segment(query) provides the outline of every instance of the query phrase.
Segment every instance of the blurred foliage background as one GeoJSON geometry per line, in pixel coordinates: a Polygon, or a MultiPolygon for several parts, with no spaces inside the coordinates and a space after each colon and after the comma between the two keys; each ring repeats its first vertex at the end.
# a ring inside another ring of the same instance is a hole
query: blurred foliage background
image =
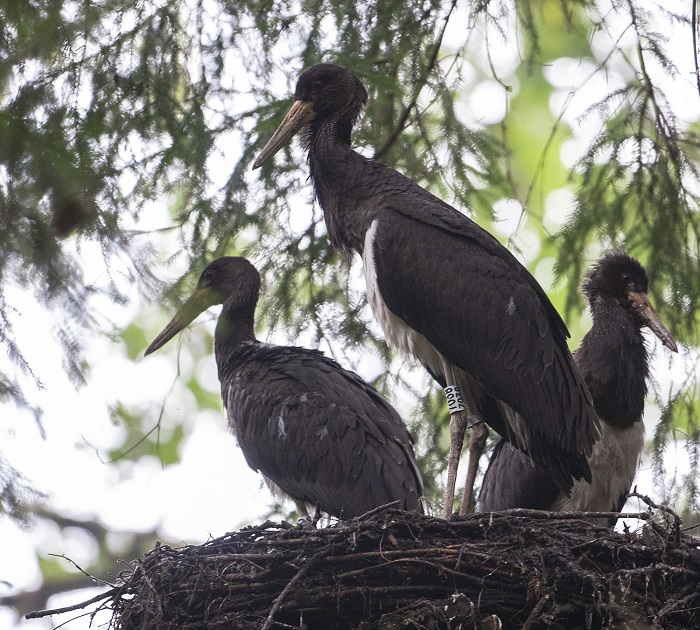
{"type": "MultiPolygon", "coordinates": [[[[622,247],[642,261],[651,276],[651,299],[683,349],[680,377],[655,383],[648,413],[658,420],[650,445],[658,493],[682,512],[698,512],[698,320],[700,316],[699,99],[694,71],[690,2],[543,0],[461,2],[441,0],[243,0],[0,2],[0,337],[6,356],[0,374],[3,417],[33,422],[41,434],[44,410],[34,393],[43,387],[42,366],[29,358],[16,331],[16,291],[28,294],[50,317],[53,340],[61,348],[62,368],[76,388],[90,382],[90,342],[97,336],[110,340],[111,350],[135,362],[208,261],[223,254],[248,256],[263,273],[266,288],[257,314],[260,338],[321,348],[374,382],[399,408],[415,434],[430,499],[438,504],[449,437],[446,405],[428,378],[388,351],[366,305],[359,262],[330,250],[321,211],[314,201],[303,150],[295,142],[259,171],[251,171],[251,162],[282,119],[299,72],[313,62],[328,61],[351,67],[368,86],[371,99],[354,135],[355,148],[398,169],[465,212],[496,235],[534,272],[570,325],[573,350],[589,325],[578,288],[583,271],[608,247],[622,247]],[[682,440],[691,463],[691,474],[669,478],[664,472],[662,454],[672,440],[682,440]],[[114,322],[112,307],[130,311],[130,323],[114,322]],[[167,219],[153,221],[155,204],[167,205],[167,219]]],[[[105,466],[122,466],[157,457],[162,467],[176,466],[192,413],[221,409],[218,393],[185,365],[211,359],[211,327],[198,327],[179,348],[175,343],[166,353],[182,376],[173,387],[189,390],[187,409],[168,413],[167,388],[154,394],[155,405],[109,402],[109,418],[122,430],[104,455],[105,466]]],[[[136,532],[114,545],[101,523],[70,518],[53,510],[0,452],[0,508],[8,517],[27,524],[37,511],[59,529],[82,528],[98,543],[87,568],[93,573],[149,548],[158,532],[136,532]]],[[[49,594],[77,586],[83,577],[43,558],[44,590],[7,599],[19,611],[43,607],[49,594]]],[[[286,515],[284,508],[271,504],[269,514],[286,515]]],[[[1,450],[13,448],[10,434],[1,450]]]]}

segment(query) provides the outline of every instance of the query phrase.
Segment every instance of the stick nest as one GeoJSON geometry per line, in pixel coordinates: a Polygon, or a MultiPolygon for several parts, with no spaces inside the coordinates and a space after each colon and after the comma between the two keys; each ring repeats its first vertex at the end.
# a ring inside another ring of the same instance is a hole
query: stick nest
{"type": "Polygon", "coordinates": [[[323,528],[267,522],[198,545],[175,548],[161,544],[120,574],[118,584],[103,596],[102,606],[114,610],[111,625],[115,630],[156,629],[348,628],[392,630],[402,628],[634,628],[683,629],[700,627],[700,539],[682,534],[679,519],[660,522],[649,512],[633,515],[647,520],[641,531],[618,533],[583,520],[580,515],[517,510],[445,520],[391,509],[323,528]]]}

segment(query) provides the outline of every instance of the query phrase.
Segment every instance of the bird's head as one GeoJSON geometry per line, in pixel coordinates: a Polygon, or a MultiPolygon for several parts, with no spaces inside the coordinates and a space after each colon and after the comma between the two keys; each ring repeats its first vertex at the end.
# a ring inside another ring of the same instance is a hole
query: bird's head
{"type": "Polygon", "coordinates": [[[349,135],[350,130],[360,112],[366,103],[368,96],[366,89],[356,75],[346,68],[332,64],[323,63],[312,66],[302,73],[297,82],[293,103],[276,131],[262,150],[253,164],[253,169],[257,169],[268,161],[302,129],[311,123],[320,124],[334,116],[348,128],[344,130],[349,135]]]}
{"type": "Polygon", "coordinates": [[[582,286],[583,291],[592,306],[597,300],[614,301],[619,307],[629,311],[639,325],[648,327],[662,342],[670,350],[677,352],[677,346],[669,332],[652,306],[648,296],[649,280],[645,269],[638,260],[621,251],[613,251],[605,254],[587,273],[582,286]]]}
{"type": "Polygon", "coordinates": [[[250,314],[251,322],[262,284],[257,270],[247,259],[240,257],[222,257],[215,260],[204,269],[193,292],[171,320],[145,351],[146,356],[161,347],[186,327],[200,314],[213,305],[224,304],[230,309],[243,308],[250,314]]]}

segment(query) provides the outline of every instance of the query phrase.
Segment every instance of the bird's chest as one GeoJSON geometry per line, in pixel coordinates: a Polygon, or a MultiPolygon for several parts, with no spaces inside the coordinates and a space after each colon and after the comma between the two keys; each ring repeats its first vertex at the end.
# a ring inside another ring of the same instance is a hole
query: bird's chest
{"type": "MultiPolygon", "coordinates": [[[[224,375],[220,371],[222,397],[229,427],[242,448],[251,447],[260,442],[267,442],[271,439],[285,440],[288,428],[284,402],[305,393],[295,383],[271,367],[268,361],[246,356],[244,361],[238,364],[232,361],[224,375]]],[[[279,361],[285,359],[284,350],[277,353],[279,361]]]]}
{"type": "Polygon", "coordinates": [[[378,219],[375,219],[367,230],[364,243],[363,258],[363,264],[366,283],[367,298],[371,308],[384,333],[387,343],[406,357],[415,358],[435,373],[440,375],[443,370],[443,363],[441,355],[425,337],[409,326],[406,322],[391,311],[383,298],[378,281],[378,271],[376,265],[374,243],[378,227],[378,219]]]}
{"type": "Polygon", "coordinates": [[[376,204],[381,203],[381,196],[374,194],[372,190],[362,183],[353,169],[346,170],[335,167],[331,169],[326,167],[315,173],[315,191],[319,202],[323,210],[324,218],[330,241],[334,248],[343,251],[355,251],[362,254],[365,243],[365,235],[375,213],[376,204]]]}
{"type": "Polygon", "coordinates": [[[584,352],[577,353],[577,362],[592,396],[596,411],[600,418],[611,425],[619,427],[630,427],[642,418],[647,389],[646,382],[648,367],[645,348],[642,340],[631,335],[623,336],[621,328],[606,327],[613,330],[604,330],[587,342],[584,352]]]}

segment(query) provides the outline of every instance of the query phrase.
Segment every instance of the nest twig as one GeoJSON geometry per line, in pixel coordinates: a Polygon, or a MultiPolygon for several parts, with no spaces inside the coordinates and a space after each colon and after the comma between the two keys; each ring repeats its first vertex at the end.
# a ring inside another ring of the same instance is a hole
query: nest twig
{"type": "Polygon", "coordinates": [[[103,595],[103,605],[112,609],[111,629],[119,630],[154,629],[158,630],[315,628],[529,628],[637,628],[642,622],[659,629],[700,627],[700,540],[682,533],[679,520],[658,523],[650,512],[628,515],[647,520],[640,532],[618,533],[583,520],[583,516],[612,517],[606,513],[583,515],[522,510],[457,517],[450,521],[391,509],[321,529],[268,521],[199,545],[177,548],[157,546],[120,575],[118,584],[103,595]]]}

